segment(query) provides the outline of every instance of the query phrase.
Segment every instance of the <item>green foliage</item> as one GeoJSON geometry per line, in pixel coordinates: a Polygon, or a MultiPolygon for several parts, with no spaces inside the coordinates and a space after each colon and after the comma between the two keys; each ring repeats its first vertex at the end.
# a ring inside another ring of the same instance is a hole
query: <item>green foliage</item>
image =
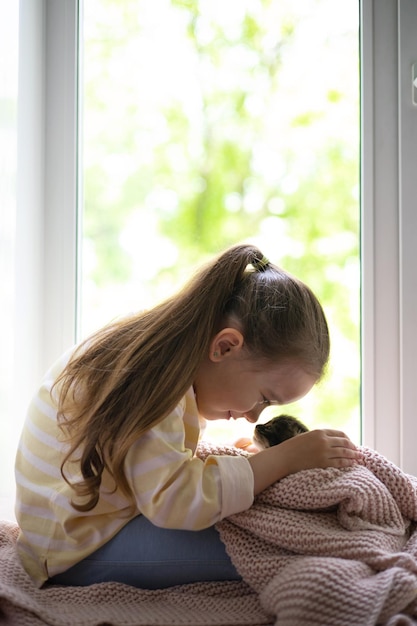
{"type": "MultiPolygon", "coordinates": [[[[85,90],[85,193],[84,238],[94,251],[95,260],[87,277],[104,292],[124,283],[130,292],[140,286],[159,297],[207,257],[240,240],[254,240],[275,261],[307,282],[322,300],[336,341],[328,380],[311,410],[315,421],[339,425],[359,414],[359,269],[358,151],[356,33],[341,24],[333,35],[334,59],[328,54],[329,36],[323,29],[329,0],[304,4],[297,15],[297,3],[268,1],[232,2],[216,13],[215,4],[192,0],[159,0],[155,4],[139,0],[90,0],[86,3],[85,90]],[[343,45],[350,70],[342,85],[334,77],[341,74],[318,64],[333,62],[338,69],[343,45]],[[317,63],[294,59],[305,52],[310,32],[310,56],[317,55],[317,63]],[[150,267],[142,260],[152,257],[150,267]]],[[[109,310],[109,317],[122,311],[109,310]]]]}

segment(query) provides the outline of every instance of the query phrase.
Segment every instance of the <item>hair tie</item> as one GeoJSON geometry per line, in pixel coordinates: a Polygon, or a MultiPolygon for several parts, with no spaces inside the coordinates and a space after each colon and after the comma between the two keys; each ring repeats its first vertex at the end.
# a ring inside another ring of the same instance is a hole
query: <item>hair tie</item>
{"type": "Polygon", "coordinates": [[[263,272],[266,270],[270,263],[266,256],[264,256],[260,259],[254,259],[251,263],[253,267],[256,271],[263,272]]]}

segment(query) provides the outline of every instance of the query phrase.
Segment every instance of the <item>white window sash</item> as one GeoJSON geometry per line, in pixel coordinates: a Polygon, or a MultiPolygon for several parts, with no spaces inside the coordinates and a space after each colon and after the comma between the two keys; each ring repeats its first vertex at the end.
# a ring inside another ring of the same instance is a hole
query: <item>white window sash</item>
{"type": "Polygon", "coordinates": [[[417,4],[412,0],[361,0],[362,64],[361,77],[362,99],[362,341],[362,415],[364,444],[375,448],[409,473],[417,474],[417,455],[415,449],[417,426],[415,415],[417,384],[417,292],[415,251],[417,247],[415,180],[417,169],[417,107],[412,104],[411,67],[417,60],[417,4]]]}
{"type": "Polygon", "coordinates": [[[78,2],[74,0],[20,0],[19,11],[20,31],[19,40],[18,149],[17,185],[16,284],[19,288],[15,307],[19,330],[15,338],[16,370],[15,380],[18,386],[27,368],[29,378],[39,380],[46,368],[75,340],[77,276],[77,198],[78,191],[77,160],[78,128],[77,112],[78,54],[78,2]]]}

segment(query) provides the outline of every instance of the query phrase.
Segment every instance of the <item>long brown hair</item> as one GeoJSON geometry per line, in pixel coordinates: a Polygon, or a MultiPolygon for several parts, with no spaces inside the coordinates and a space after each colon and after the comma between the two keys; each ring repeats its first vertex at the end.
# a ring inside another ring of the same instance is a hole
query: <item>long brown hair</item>
{"type": "Polygon", "coordinates": [[[77,459],[84,479],[72,485],[77,496],[83,497],[85,504],[72,504],[79,510],[90,510],[97,504],[103,470],[107,469],[122,492],[129,497],[133,496],[124,472],[124,461],[130,447],[144,433],[166,417],[193,383],[199,366],[208,353],[210,341],[226,320],[235,319],[242,332],[247,350],[255,358],[277,362],[290,358],[296,358],[304,369],[319,379],[323,374],[329,355],[329,335],[325,316],[318,300],[306,285],[283,270],[268,262],[256,246],[242,244],[230,248],[198,272],[192,280],[177,294],[150,310],[110,324],[97,332],[79,346],[55,384],[59,390],[58,414],[60,423],[69,440],[69,451],[62,464],[61,470],[65,479],[64,466],[67,461],[77,459]]]}

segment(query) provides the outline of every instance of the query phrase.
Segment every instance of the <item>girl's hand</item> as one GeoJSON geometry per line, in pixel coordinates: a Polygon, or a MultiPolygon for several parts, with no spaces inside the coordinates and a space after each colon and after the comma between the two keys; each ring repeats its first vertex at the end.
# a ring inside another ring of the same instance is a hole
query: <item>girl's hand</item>
{"type": "Polygon", "coordinates": [[[255,453],[259,452],[259,448],[254,443],[252,439],[244,437],[242,437],[238,439],[233,443],[233,446],[244,450],[249,453],[255,453]]]}
{"type": "Polygon", "coordinates": [[[326,429],[324,430],[314,430],[297,436],[279,445],[281,453],[285,455],[289,474],[305,469],[333,467],[339,468],[348,467],[354,464],[361,459],[361,454],[353,443],[342,431],[326,429]]]}
{"type": "Polygon", "coordinates": [[[255,495],[273,483],[288,475],[305,469],[333,467],[339,468],[350,467],[361,460],[361,453],[346,435],[341,431],[326,429],[324,430],[315,430],[304,433],[287,440],[276,446],[261,451],[249,459],[254,475],[255,482],[254,489],[255,495]]]}

